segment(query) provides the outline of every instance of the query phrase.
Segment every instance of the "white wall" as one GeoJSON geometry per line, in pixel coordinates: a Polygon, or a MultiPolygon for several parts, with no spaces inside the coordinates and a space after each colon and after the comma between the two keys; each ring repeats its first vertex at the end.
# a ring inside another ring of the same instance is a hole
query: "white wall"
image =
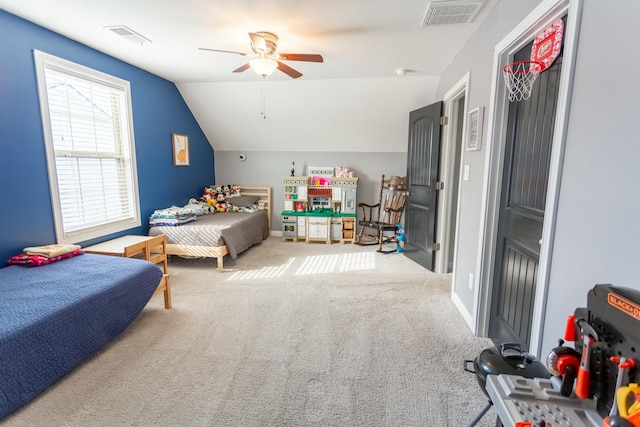
{"type": "Polygon", "coordinates": [[[304,77],[294,81],[265,81],[263,89],[260,82],[240,83],[181,83],[177,86],[216,152],[237,150],[256,151],[405,152],[407,148],[408,120],[409,111],[433,103],[438,77],[408,76],[368,79],[304,80],[304,77]],[[261,98],[262,88],[265,92],[266,120],[261,115],[261,98]]]}

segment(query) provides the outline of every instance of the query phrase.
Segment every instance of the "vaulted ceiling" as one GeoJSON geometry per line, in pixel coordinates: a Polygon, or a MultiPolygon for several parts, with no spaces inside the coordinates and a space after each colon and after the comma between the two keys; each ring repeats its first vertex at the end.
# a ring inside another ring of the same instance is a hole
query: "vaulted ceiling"
{"type": "MultiPolygon", "coordinates": [[[[317,53],[325,57],[322,64],[290,61],[286,63],[304,74],[303,79],[372,78],[396,75],[396,69],[408,69],[410,74],[432,76],[440,74],[498,0],[480,0],[481,5],[471,23],[422,26],[429,0],[334,0],[312,1],[287,0],[0,0],[1,8],[96,49],[177,83],[186,82],[238,82],[255,80],[259,77],[250,71],[239,73],[231,73],[247,61],[239,55],[201,51],[201,47],[241,52],[251,52],[248,32],[268,31],[279,35],[278,51],[292,53],[317,53]],[[152,42],[142,44],[130,41],[105,28],[111,26],[125,26],[152,42]]],[[[461,1],[438,1],[430,3],[452,5],[464,9],[461,1]]],[[[270,79],[290,79],[277,71],[270,79]]]]}
{"type": "Polygon", "coordinates": [[[434,101],[439,77],[499,0],[399,0],[15,0],[0,0],[0,8],[131,64],[174,82],[213,148],[224,151],[326,151],[381,152],[406,150],[407,112],[434,101]],[[278,70],[264,80],[250,69],[240,73],[231,72],[247,63],[249,58],[241,55],[201,50],[207,48],[252,54],[249,32],[274,32],[279,38],[277,52],[321,54],[324,63],[285,61],[304,76],[294,80],[278,70]],[[479,6],[469,23],[423,25],[428,10],[454,12],[448,16],[435,15],[438,21],[453,22],[458,12],[467,12],[474,1],[479,6]],[[133,42],[108,28],[121,25],[150,41],[145,43],[133,42]],[[397,77],[397,69],[407,69],[405,77],[397,77]]]}

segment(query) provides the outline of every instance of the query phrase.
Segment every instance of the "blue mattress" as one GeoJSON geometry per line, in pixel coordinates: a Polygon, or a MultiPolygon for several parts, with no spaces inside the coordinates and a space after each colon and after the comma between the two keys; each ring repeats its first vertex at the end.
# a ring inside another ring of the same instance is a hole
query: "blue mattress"
{"type": "Polygon", "coordinates": [[[143,260],[88,254],[85,254],[40,267],[11,266],[0,269],[0,419],[29,401],[119,334],[138,316],[153,294],[162,276],[162,271],[156,266],[143,260]]]}

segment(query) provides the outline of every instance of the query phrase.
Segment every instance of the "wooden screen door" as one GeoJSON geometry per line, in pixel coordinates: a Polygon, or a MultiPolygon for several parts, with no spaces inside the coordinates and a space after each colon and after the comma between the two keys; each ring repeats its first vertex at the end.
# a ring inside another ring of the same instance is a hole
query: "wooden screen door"
{"type": "MultiPolygon", "coordinates": [[[[528,100],[513,102],[509,104],[503,178],[502,182],[495,264],[489,328],[489,335],[495,343],[512,342],[520,343],[525,349],[529,347],[535,295],[543,224],[544,218],[551,150],[562,60],[561,55],[551,67],[540,74],[535,82],[532,95],[528,100]]],[[[530,44],[515,54],[514,61],[528,60],[532,48],[530,44]]]]}
{"type": "Polygon", "coordinates": [[[442,114],[443,102],[441,101],[411,112],[410,118],[407,166],[407,178],[409,195],[405,207],[405,255],[419,264],[432,271],[434,270],[435,251],[433,246],[435,242],[437,203],[437,193],[436,184],[438,177],[441,131],[440,119],[442,114]]]}

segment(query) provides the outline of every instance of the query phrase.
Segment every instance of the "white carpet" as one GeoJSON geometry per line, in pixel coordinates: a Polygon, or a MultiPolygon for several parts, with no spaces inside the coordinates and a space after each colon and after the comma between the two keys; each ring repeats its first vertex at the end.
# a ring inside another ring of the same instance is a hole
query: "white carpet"
{"type": "MultiPolygon", "coordinates": [[[[430,273],[401,254],[379,254],[371,247],[283,242],[274,236],[233,260],[225,259],[226,273],[216,273],[214,260],[171,259],[169,267],[173,292],[173,310],[164,310],[161,295],[154,298],[136,321],[115,341],[26,406],[3,421],[2,426],[465,426],[486,402],[474,375],[463,371],[463,359],[474,359],[482,349],[491,346],[491,341],[473,336],[450,300],[450,276],[430,273]]],[[[493,408],[478,425],[493,426],[496,420],[493,408]]]]}

